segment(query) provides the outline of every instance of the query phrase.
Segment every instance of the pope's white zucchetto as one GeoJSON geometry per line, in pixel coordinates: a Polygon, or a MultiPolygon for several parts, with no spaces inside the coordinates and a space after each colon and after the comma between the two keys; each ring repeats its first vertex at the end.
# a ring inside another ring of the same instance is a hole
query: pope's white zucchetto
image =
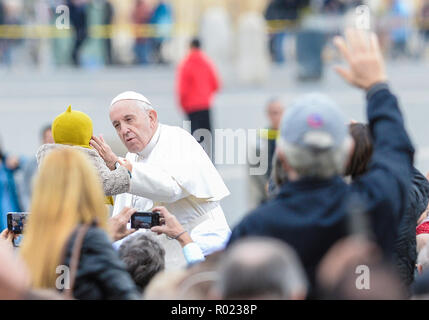
{"type": "Polygon", "coordinates": [[[117,102],[119,101],[126,100],[135,100],[143,102],[151,108],[152,108],[152,105],[150,101],[144,96],[143,95],[133,91],[126,91],[116,96],[112,101],[110,106],[111,106],[117,102]]]}

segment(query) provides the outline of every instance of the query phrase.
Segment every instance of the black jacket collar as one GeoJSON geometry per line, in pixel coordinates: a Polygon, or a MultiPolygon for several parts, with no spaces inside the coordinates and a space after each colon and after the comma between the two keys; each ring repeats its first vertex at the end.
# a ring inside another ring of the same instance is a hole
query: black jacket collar
{"type": "Polygon", "coordinates": [[[294,194],[297,190],[306,191],[315,190],[327,187],[335,184],[344,183],[343,179],[339,176],[335,176],[327,179],[313,178],[303,178],[292,182],[288,181],[282,185],[279,192],[278,197],[286,197],[294,194]]]}

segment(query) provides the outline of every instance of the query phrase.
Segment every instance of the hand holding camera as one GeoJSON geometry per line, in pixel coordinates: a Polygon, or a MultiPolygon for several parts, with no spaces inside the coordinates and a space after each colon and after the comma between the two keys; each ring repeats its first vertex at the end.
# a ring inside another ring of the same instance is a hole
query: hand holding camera
{"type": "Polygon", "coordinates": [[[152,210],[159,212],[161,225],[152,227],[150,230],[159,234],[164,234],[173,239],[177,240],[182,247],[194,241],[186,231],[174,215],[169,212],[165,207],[156,207],[152,210]]]}
{"type": "Polygon", "coordinates": [[[117,241],[122,239],[136,231],[135,229],[127,229],[127,225],[129,221],[132,216],[136,211],[136,209],[125,207],[120,213],[110,218],[108,222],[109,233],[114,241],[117,241]]]}

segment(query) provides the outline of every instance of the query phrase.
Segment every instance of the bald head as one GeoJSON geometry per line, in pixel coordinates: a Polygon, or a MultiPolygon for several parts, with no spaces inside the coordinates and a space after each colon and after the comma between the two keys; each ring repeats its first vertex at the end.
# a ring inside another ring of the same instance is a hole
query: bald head
{"type": "Polygon", "coordinates": [[[264,264],[273,257],[281,252],[281,256],[291,252],[289,248],[284,246],[276,241],[273,241],[265,239],[255,239],[244,241],[236,246],[232,247],[231,252],[230,250],[231,261],[236,261],[244,266],[253,267],[259,266],[264,264]]]}
{"type": "Polygon", "coordinates": [[[283,105],[280,100],[276,99],[273,99],[267,104],[266,111],[268,118],[270,122],[270,127],[275,130],[279,129],[281,120],[285,109],[283,105]]]}
{"type": "Polygon", "coordinates": [[[254,298],[287,299],[304,298],[306,291],[306,279],[300,262],[296,254],[291,248],[281,241],[269,238],[262,238],[256,237],[238,241],[227,251],[226,256],[220,268],[219,290],[224,299],[250,299],[254,298]]]}

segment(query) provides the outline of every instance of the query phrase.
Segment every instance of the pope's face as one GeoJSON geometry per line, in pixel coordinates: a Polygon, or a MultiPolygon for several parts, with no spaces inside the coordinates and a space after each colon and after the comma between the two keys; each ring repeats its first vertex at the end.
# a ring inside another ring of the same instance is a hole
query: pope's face
{"type": "Polygon", "coordinates": [[[157,116],[156,111],[153,110],[147,111],[138,106],[138,102],[133,100],[122,100],[115,103],[110,110],[110,117],[112,124],[121,140],[130,152],[134,153],[142,151],[150,141],[157,128],[157,116]]]}

